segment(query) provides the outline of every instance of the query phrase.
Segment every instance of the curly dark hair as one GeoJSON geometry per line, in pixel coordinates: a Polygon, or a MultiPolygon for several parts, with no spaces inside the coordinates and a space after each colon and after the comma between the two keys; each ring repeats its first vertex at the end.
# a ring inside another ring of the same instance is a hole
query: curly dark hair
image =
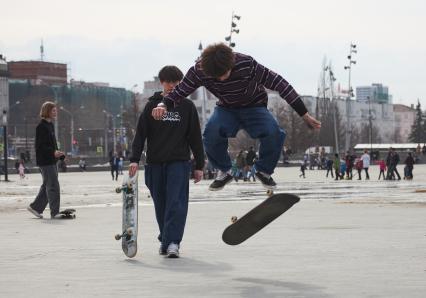
{"type": "Polygon", "coordinates": [[[205,74],[214,78],[218,78],[222,76],[227,72],[233,68],[235,63],[235,57],[232,49],[223,43],[217,43],[209,46],[202,52],[201,57],[201,66],[202,70],[205,74]]]}
{"type": "Polygon", "coordinates": [[[168,83],[181,81],[183,77],[183,74],[179,68],[175,66],[169,65],[167,66],[165,66],[160,70],[158,75],[160,82],[168,82],[168,83]]]}

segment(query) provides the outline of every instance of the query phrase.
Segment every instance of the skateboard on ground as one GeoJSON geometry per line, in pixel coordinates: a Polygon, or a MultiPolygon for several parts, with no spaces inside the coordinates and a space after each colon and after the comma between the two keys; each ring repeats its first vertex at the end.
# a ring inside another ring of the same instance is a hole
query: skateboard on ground
{"type": "Polygon", "coordinates": [[[76,211],[75,209],[69,208],[64,210],[59,212],[59,213],[63,219],[75,219],[76,217],[75,213],[76,211]]]}
{"type": "Polygon", "coordinates": [[[268,198],[247,213],[239,219],[235,216],[231,217],[232,224],[225,229],[222,236],[223,241],[227,244],[232,245],[236,245],[240,244],[255,234],[267,225],[289,209],[301,199],[297,196],[292,194],[287,194],[283,193],[279,194],[268,193],[268,198]]]}
{"type": "Polygon", "coordinates": [[[122,233],[115,235],[115,240],[122,240],[122,249],[124,253],[127,257],[131,258],[135,256],[137,252],[137,240],[138,218],[138,172],[134,176],[130,177],[128,175],[124,175],[123,181],[121,187],[116,188],[116,193],[122,193],[122,233]]]}

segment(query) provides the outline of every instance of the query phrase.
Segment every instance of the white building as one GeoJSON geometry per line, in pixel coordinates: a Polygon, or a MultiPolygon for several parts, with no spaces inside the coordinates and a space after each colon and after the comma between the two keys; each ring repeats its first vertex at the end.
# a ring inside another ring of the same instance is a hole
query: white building
{"type": "MultiPolygon", "coordinates": [[[[413,124],[415,116],[415,109],[402,105],[395,105],[375,102],[357,101],[351,100],[348,105],[345,99],[335,99],[342,122],[342,127],[345,128],[346,118],[346,108],[348,107],[350,111],[350,132],[355,130],[361,131],[365,126],[369,126],[369,117],[371,112],[372,124],[378,131],[381,142],[390,143],[398,142],[403,143],[408,141],[408,136],[411,130],[411,125],[413,124]]],[[[275,92],[269,92],[269,98],[268,109],[275,115],[277,109],[284,109],[289,110],[290,106],[275,92]]],[[[310,114],[315,115],[317,102],[316,97],[310,96],[301,96],[310,114]]],[[[344,144],[344,140],[340,141],[344,144]]]]}
{"type": "Polygon", "coordinates": [[[413,106],[410,107],[399,104],[394,105],[395,131],[395,143],[404,143],[408,142],[408,138],[411,132],[411,127],[415,121],[416,115],[416,111],[413,106]]]}
{"type": "Polygon", "coordinates": [[[389,94],[389,90],[387,86],[383,86],[382,84],[373,84],[370,86],[362,86],[356,87],[356,99],[357,101],[366,102],[370,100],[373,102],[384,103],[390,104],[392,101],[391,97],[389,94]]]}

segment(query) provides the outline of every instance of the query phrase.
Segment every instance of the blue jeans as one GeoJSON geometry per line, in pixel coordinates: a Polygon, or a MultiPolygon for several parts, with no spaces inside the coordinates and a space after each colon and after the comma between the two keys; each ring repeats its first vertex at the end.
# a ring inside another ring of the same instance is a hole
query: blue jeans
{"type": "Polygon", "coordinates": [[[145,165],[145,183],[150,191],[154,204],[156,217],[160,233],[158,238],[166,249],[171,242],[178,244],[181,242],[184,232],[188,209],[189,185],[189,181],[190,165],[189,161],[175,161],[171,162],[158,164],[149,164],[145,165]]]}
{"type": "Polygon", "coordinates": [[[235,137],[239,130],[244,129],[252,139],[260,139],[259,158],[255,163],[256,170],[269,174],[273,173],[280,156],[286,134],[278,125],[278,124],[266,107],[253,107],[233,109],[221,107],[216,107],[214,112],[206,125],[203,135],[203,140],[206,153],[211,164],[216,168],[222,171],[228,171],[231,167],[231,160],[228,153],[228,138],[235,137]]]}

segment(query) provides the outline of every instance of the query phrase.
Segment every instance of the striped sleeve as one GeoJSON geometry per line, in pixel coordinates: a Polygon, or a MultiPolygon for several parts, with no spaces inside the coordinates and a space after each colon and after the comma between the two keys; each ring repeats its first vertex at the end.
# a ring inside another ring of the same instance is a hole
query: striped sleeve
{"type": "Polygon", "coordinates": [[[175,106],[179,104],[182,99],[185,98],[191,94],[199,87],[203,84],[200,77],[197,73],[195,66],[192,66],[188,71],[181,82],[176,86],[174,90],[167,95],[164,99],[169,100],[173,102],[175,106]]]}
{"type": "Polygon", "coordinates": [[[301,116],[308,112],[302,100],[298,94],[295,90],[283,77],[271,70],[260,64],[255,60],[253,60],[252,70],[254,74],[255,81],[262,85],[266,88],[275,91],[277,91],[284,100],[301,116]]]}

